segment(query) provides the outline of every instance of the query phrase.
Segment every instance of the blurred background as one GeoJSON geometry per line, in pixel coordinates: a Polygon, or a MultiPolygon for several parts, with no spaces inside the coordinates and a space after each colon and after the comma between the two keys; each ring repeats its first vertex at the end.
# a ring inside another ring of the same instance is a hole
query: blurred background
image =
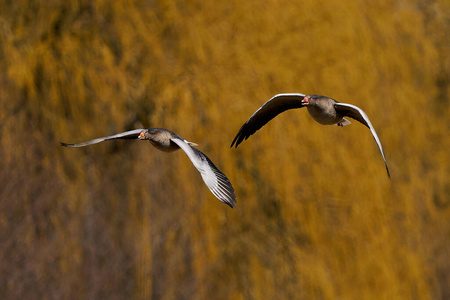
{"type": "Polygon", "coordinates": [[[450,164],[449,153],[450,1],[383,0],[335,1],[310,0],[228,1],[122,1],[2,0],[0,10],[0,299],[450,299],[450,164]],[[305,110],[291,110],[279,116],[234,150],[228,147],[241,126],[254,111],[275,94],[288,92],[325,95],[360,107],[368,114],[382,142],[393,180],[388,180],[381,155],[368,129],[355,121],[345,128],[318,125],[305,110]],[[138,128],[164,127],[195,143],[229,177],[236,191],[238,205],[234,211],[216,199],[204,184],[196,169],[182,151],[166,154],[141,141],[112,141],[84,148],[62,148],[60,142],[74,143],[138,128]]]}

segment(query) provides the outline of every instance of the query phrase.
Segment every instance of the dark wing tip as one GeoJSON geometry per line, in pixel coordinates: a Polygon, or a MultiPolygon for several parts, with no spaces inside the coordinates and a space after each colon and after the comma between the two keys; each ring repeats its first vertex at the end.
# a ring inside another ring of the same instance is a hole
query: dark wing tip
{"type": "Polygon", "coordinates": [[[235,197],[234,190],[233,191],[233,195],[231,197],[229,196],[225,198],[221,197],[223,198],[219,199],[221,201],[233,209],[237,207],[236,206],[237,202],[235,197]]]}
{"type": "Polygon", "coordinates": [[[221,194],[223,195],[218,199],[232,208],[236,208],[237,201],[236,200],[235,192],[230,182],[228,181],[227,180],[226,185],[222,186],[222,190],[221,194]]]}
{"type": "Polygon", "coordinates": [[[227,177],[217,169],[214,170],[218,180],[218,188],[213,190],[213,194],[222,202],[226,204],[232,208],[236,208],[236,204],[237,204],[235,192],[233,187],[231,183],[227,177]]]}
{"type": "Polygon", "coordinates": [[[71,144],[60,142],[60,145],[64,147],[79,147],[78,144],[71,144]]]}
{"type": "MultiPolygon", "coordinates": [[[[255,132],[248,134],[250,133],[245,133],[242,131],[246,130],[246,127],[248,120],[240,129],[237,134],[233,140],[231,145],[230,148],[234,147],[233,146],[233,144],[236,149],[240,143],[245,139],[246,140],[249,136],[253,134],[255,132]]],[[[256,133],[256,130],[255,131],[256,133]]]]}
{"type": "Polygon", "coordinates": [[[233,140],[231,144],[230,148],[233,148],[233,145],[236,149],[237,147],[240,143],[240,141],[238,141],[238,139],[239,133],[233,140]]]}
{"type": "Polygon", "coordinates": [[[231,202],[227,202],[225,203],[233,209],[236,208],[236,201],[234,200],[233,202],[229,201],[231,202]]]}
{"type": "Polygon", "coordinates": [[[239,144],[240,144],[240,140],[239,139],[242,131],[242,127],[246,124],[244,124],[240,129],[234,138],[231,144],[230,148],[232,148],[234,145],[236,149],[239,144]]]}

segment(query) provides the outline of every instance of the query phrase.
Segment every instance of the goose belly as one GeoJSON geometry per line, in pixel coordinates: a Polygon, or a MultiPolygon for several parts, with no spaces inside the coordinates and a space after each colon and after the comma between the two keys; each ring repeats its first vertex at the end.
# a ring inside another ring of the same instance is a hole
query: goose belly
{"type": "Polygon", "coordinates": [[[324,109],[314,106],[308,106],[307,108],[309,113],[314,120],[319,123],[325,125],[333,125],[338,123],[343,120],[343,116],[339,115],[334,108],[335,107],[331,107],[324,109]]]}
{"type": "Polygon", "coordinates": [[[168,142],[157,142],[150,140],[151,144],[156,148],[159,150],[166,152],[172,152],[177,150],[180,149],[179,146],[169,140],[168,142]]]}

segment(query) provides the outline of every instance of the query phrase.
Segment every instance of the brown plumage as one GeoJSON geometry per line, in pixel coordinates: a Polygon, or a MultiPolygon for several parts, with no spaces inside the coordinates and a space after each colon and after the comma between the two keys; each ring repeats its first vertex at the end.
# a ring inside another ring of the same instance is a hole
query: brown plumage
{"type": "Polygon", "coordinates": [[[279,114],[287,110],[306,107],[309,113],[313,118],[317,122],[324,125],[336,125],[342,127],[351,123],[343,117],[349,117],[354,119],[363,124],[370,129],[373,136],[378,146],[384,161],[387,173],[390,179],[390,175],[386,160],[381,143],[367,115],[359,108],[350,104],[340,103],[334,99],[323,96],[315,95],[306,95],[298,93],[289,93],[285,94],[279,94],[274,96],[260,107],[242,126],[232,142],[231,147],[237,147],[242,141],[246,139],[279,114]]]}

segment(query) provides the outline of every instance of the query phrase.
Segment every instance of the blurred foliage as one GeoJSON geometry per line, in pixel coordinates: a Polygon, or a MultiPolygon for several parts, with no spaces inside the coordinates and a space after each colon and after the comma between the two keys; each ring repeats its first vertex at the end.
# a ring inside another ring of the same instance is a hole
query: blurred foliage
{"type": "Polygon", "coordinates": [[[450,166],[449,153],[450,1],[385,0],[333,1],[197,1],[159,0],[151,1],[59,1],[0,1],[0,299],[427,299],[450,299],[450,166]],[[235,150],[228,147],[241,125],[257,108],[275,94],[284,92],[317,93],[359,106],[368,114],[383,144],[393,179],[388,181],[381,156],[367,128],[355,122],[344,128],[317,125],[304,110],[283,113],[235,150]],[[233,211],[213,197],[183,152],[167,154],[139,141],[114,141],[80,149],[61,148],[58,142],[78,142],[137,128],[166,127],[198,145],[232,181],[238,198],[238,208],[233,211]]]}

